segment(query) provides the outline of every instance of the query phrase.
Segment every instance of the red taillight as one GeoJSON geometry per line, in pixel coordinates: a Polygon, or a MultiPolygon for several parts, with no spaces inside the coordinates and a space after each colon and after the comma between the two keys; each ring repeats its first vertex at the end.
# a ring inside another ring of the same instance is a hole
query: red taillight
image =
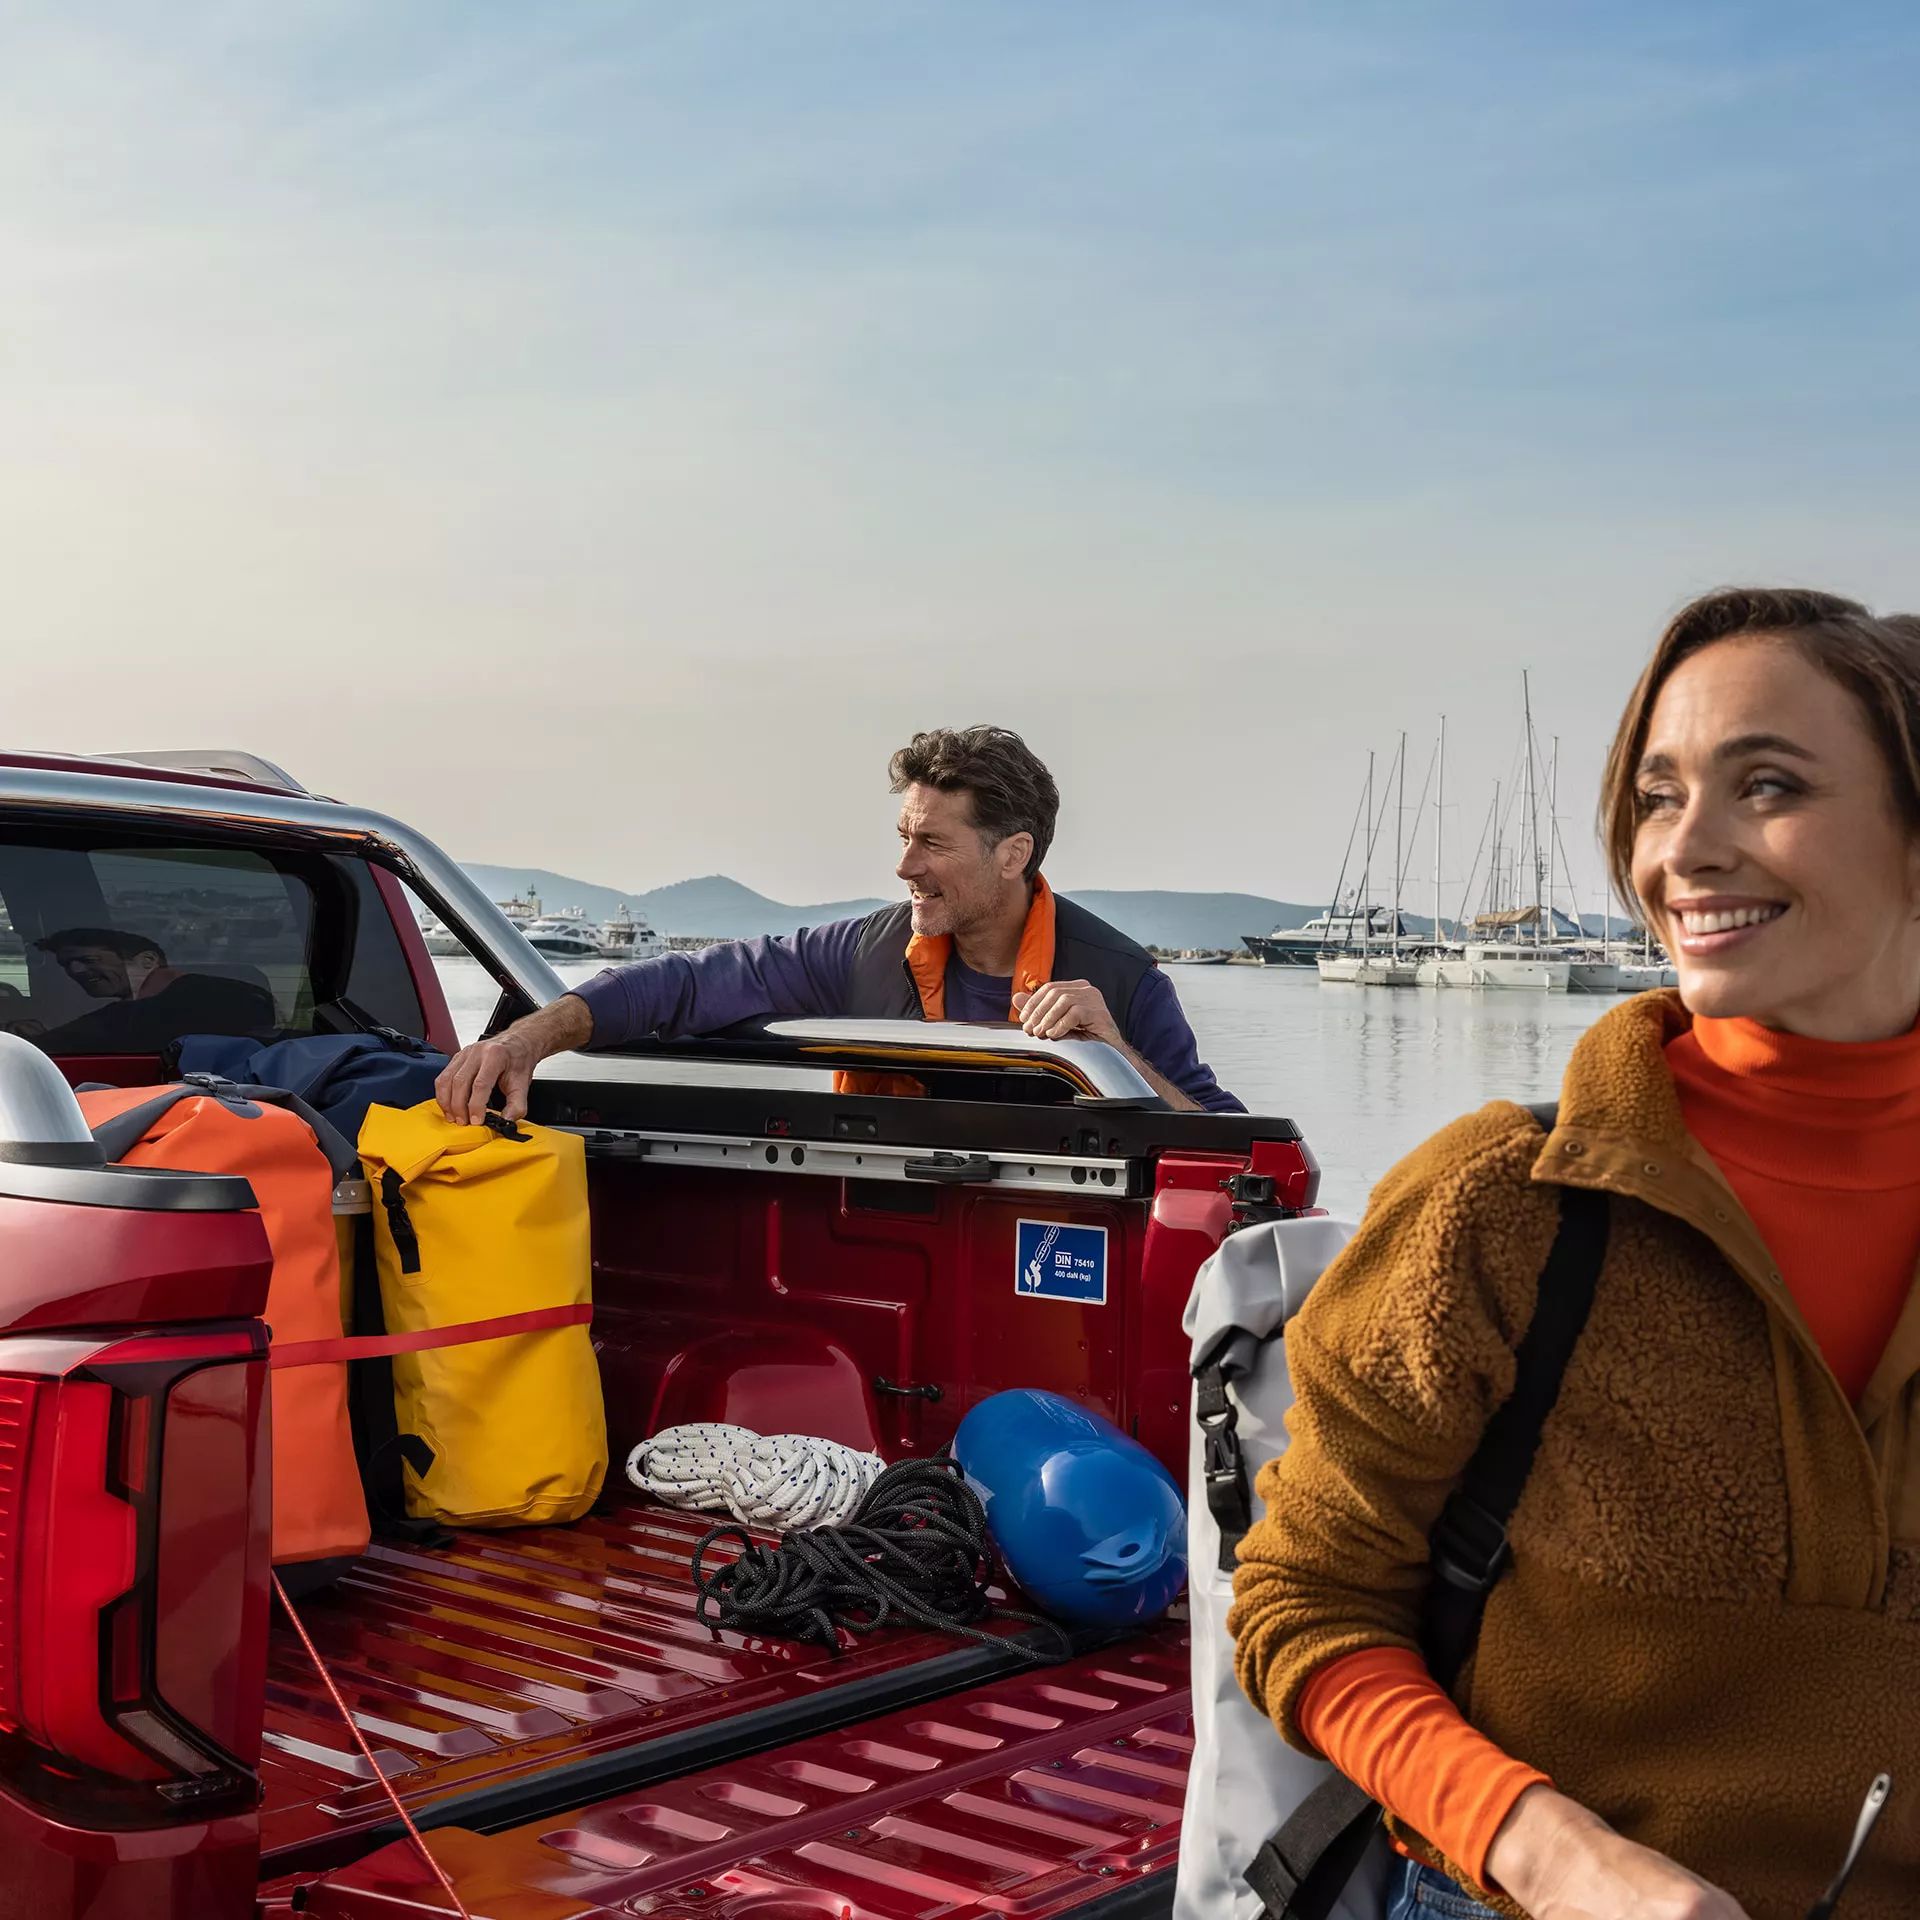
{"type": "Polygon", "coordinates": [[[8,1780],[50,1802],[152,1817],[187,1807],[199,1815],[254,1798],[267,1589],[265,1366],[261,1329],[250,1326],[118,1339],[54,1338],[0,1342],[0,1485],[0,1733],[11,1756],[8,1780]]]}
{"type": "Polygon", "coordinates": [[[39,1383],[28,1379],[0,1377],[0,1735],[19,1732],[20,1587],[22,1551],[23,1492],[29,1435],[39,1383]]]}

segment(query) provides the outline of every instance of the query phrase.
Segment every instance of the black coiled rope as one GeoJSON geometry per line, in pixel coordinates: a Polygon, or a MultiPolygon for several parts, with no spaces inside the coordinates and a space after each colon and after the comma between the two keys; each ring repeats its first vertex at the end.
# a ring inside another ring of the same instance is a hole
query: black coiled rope
{"type": "Polygon", "coordinates": [[[904,1461],[883,1470],[845,1524],[783,1533],[775,1547],[764,1546],[739,1525],[716,1525],[701,1539],[692,1556],[697,1618],[707,1626],[816,1642],[837,1655],[840,1628],[865,1636],[900,1621],[935,1629],[1044,1663],[1069,1658],[1075,1649],[1064,1629],[1040,1616],[993,1607],[986,1591],[990,1570],[985,1511],[950,1454],[904,1461]],[[1052,1644],[1035,1645],[988,1631],[976,1624],[990,1616],[1046,1629],[1052,1644]],[[702,1564],[709,1549],[723,1540],[739,1543],[738,1558],[708,1573],[702,1564]]]}

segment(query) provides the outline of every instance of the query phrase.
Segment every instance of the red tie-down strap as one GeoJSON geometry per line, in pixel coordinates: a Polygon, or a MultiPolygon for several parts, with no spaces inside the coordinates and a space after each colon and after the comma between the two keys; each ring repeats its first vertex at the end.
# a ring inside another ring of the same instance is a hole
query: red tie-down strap
{"type": "Polygon", "coordinates": [[[590,1322],[592,1311],[590,1302],[531,1310],[443,1327],[396,1334],[353,1336],[271,1345],[269,1358],[272,1369],[354,1361],[466,1344],[590,1322]]]}
{"type": "Polygon", "coordinates": [[[293,1625],[326,1690],[371,1773],[387,1797],[411,1841],[440,1887],[447,1893],[460,1920],[475,1920],[444,1868],[430,1850],[412,1816],[372,1752],[358,1723],[354,1720],[334,1678],[301,1619],[276,1572],[271,1578],[274,1590],[293,1625]]]}

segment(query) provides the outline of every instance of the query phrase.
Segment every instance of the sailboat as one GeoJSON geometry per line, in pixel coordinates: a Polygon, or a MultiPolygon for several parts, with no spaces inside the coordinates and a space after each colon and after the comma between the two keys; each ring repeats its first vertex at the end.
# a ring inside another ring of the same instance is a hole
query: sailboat
{"type": "Polygon", "coordinates": [[[1573,898],[1570,878],[1568,888],[1575,914],[1565,934],[1560,933],[1552,906],[1555,891],[1554,862],[1556,853],[1562,853],[1558,831],[1557,794],[1558,735],[1553,737],[1548,786],[1547,899],[1554,956],[1567,959],[1569,966],[1568,992],[1613,994],[1621,989],[1621,974],[1611,952],[1611,883],[1608,887],[1602,939],[1595,944],[1579,921],[1577,899],[1573,898]]]}
{"type": "MultiPolygon", "coordinates": [[[[1397,756],[1398,792],[1396,804],[1395,891],[1389,939],[1383,948],[1375,948],[1372,938],[1373,916],[1370,912],[1363,921],[1360,951],[1321,955],[1316,963],[1322,983],[1370,986],[1414,986],[1418,967],[1412,955],[1402,953],[1402,926],[1399,897],[1401,864],[1401,827],[1404,819],[1405,735],[1403,731],[1397,756]]],[[[1372,849],[1378,823],[1372,819],[1372,790],[1374,758],[1370,752],[1365,806],[1369,829],[1360,896],[1364,900],[1369,892],[1372,849]]]]}
{"type": "Polygon", "coordinates": [[[1561,933],[1543,897],[1543,879],[1534,778],[1534,744],[1528,679],[1523,673],[1525,717],[1526,808],[1510,894],[1520,895],[1521,861],[1532,878],[1532,903],[1519,905],[1502,890],[1507,879],[1501,854],[1498,786],[1489,823],[1494,836],[1486,908],[1474,918],[1458,951],[1441,951],[1419,965],[1419,984],[1473,989],[1568,992],[1574,964],[1560,945],[1561,933]]]}

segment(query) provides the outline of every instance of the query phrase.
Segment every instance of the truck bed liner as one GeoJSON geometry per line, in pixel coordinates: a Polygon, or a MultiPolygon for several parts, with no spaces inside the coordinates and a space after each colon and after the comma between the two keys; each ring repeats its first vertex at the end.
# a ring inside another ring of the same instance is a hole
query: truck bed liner
{"type": "MultiPolygon", "coordinates": [[[[1170,1895],[1192,1739],[1185,1630],[1168,1624],[1058,1667],[1028,1671],[861,1724],[488,1836],[453,1828],[432,1836],[433,1850],[476,1915],[653,1916],[655,1920],[802,1920],[963,1920],[992,1914],[1034,1920],[1075,1912],[1112,1918],[1164,1913],[1170,1895]]],[[[418,1854],[404,1842],[330,1875],[307,1895],[314,1920],[401,1920],[447,1911],[418,1854]]]]}
{"type": "MultiPolygon", "coordinates": [[[[608,1507],[571,1526],[459,1535],[441,1549],[377,1544],[338,1584],[295,1605],[383,1770],[418,1819],[450,1799],[469,1823],[494,1800],[511,1805],[578,1801],[594,1781],[600,1791],[811,1731],[833,1715],[897,1705],[907,1687],[960,1686],[1004,1668],[1008,1657],[918,1629],[889,1630],[831,1657],[822,1647],[705,1630],[693,1619],[692,1550],[711,1521],[636,1499],[608,1507]]],[[[269,1665],[262,1825],[264,1875],[305,1871],[355,1856],[397,1822],[302,1648],[277,1609],[269,1665]]]]}

